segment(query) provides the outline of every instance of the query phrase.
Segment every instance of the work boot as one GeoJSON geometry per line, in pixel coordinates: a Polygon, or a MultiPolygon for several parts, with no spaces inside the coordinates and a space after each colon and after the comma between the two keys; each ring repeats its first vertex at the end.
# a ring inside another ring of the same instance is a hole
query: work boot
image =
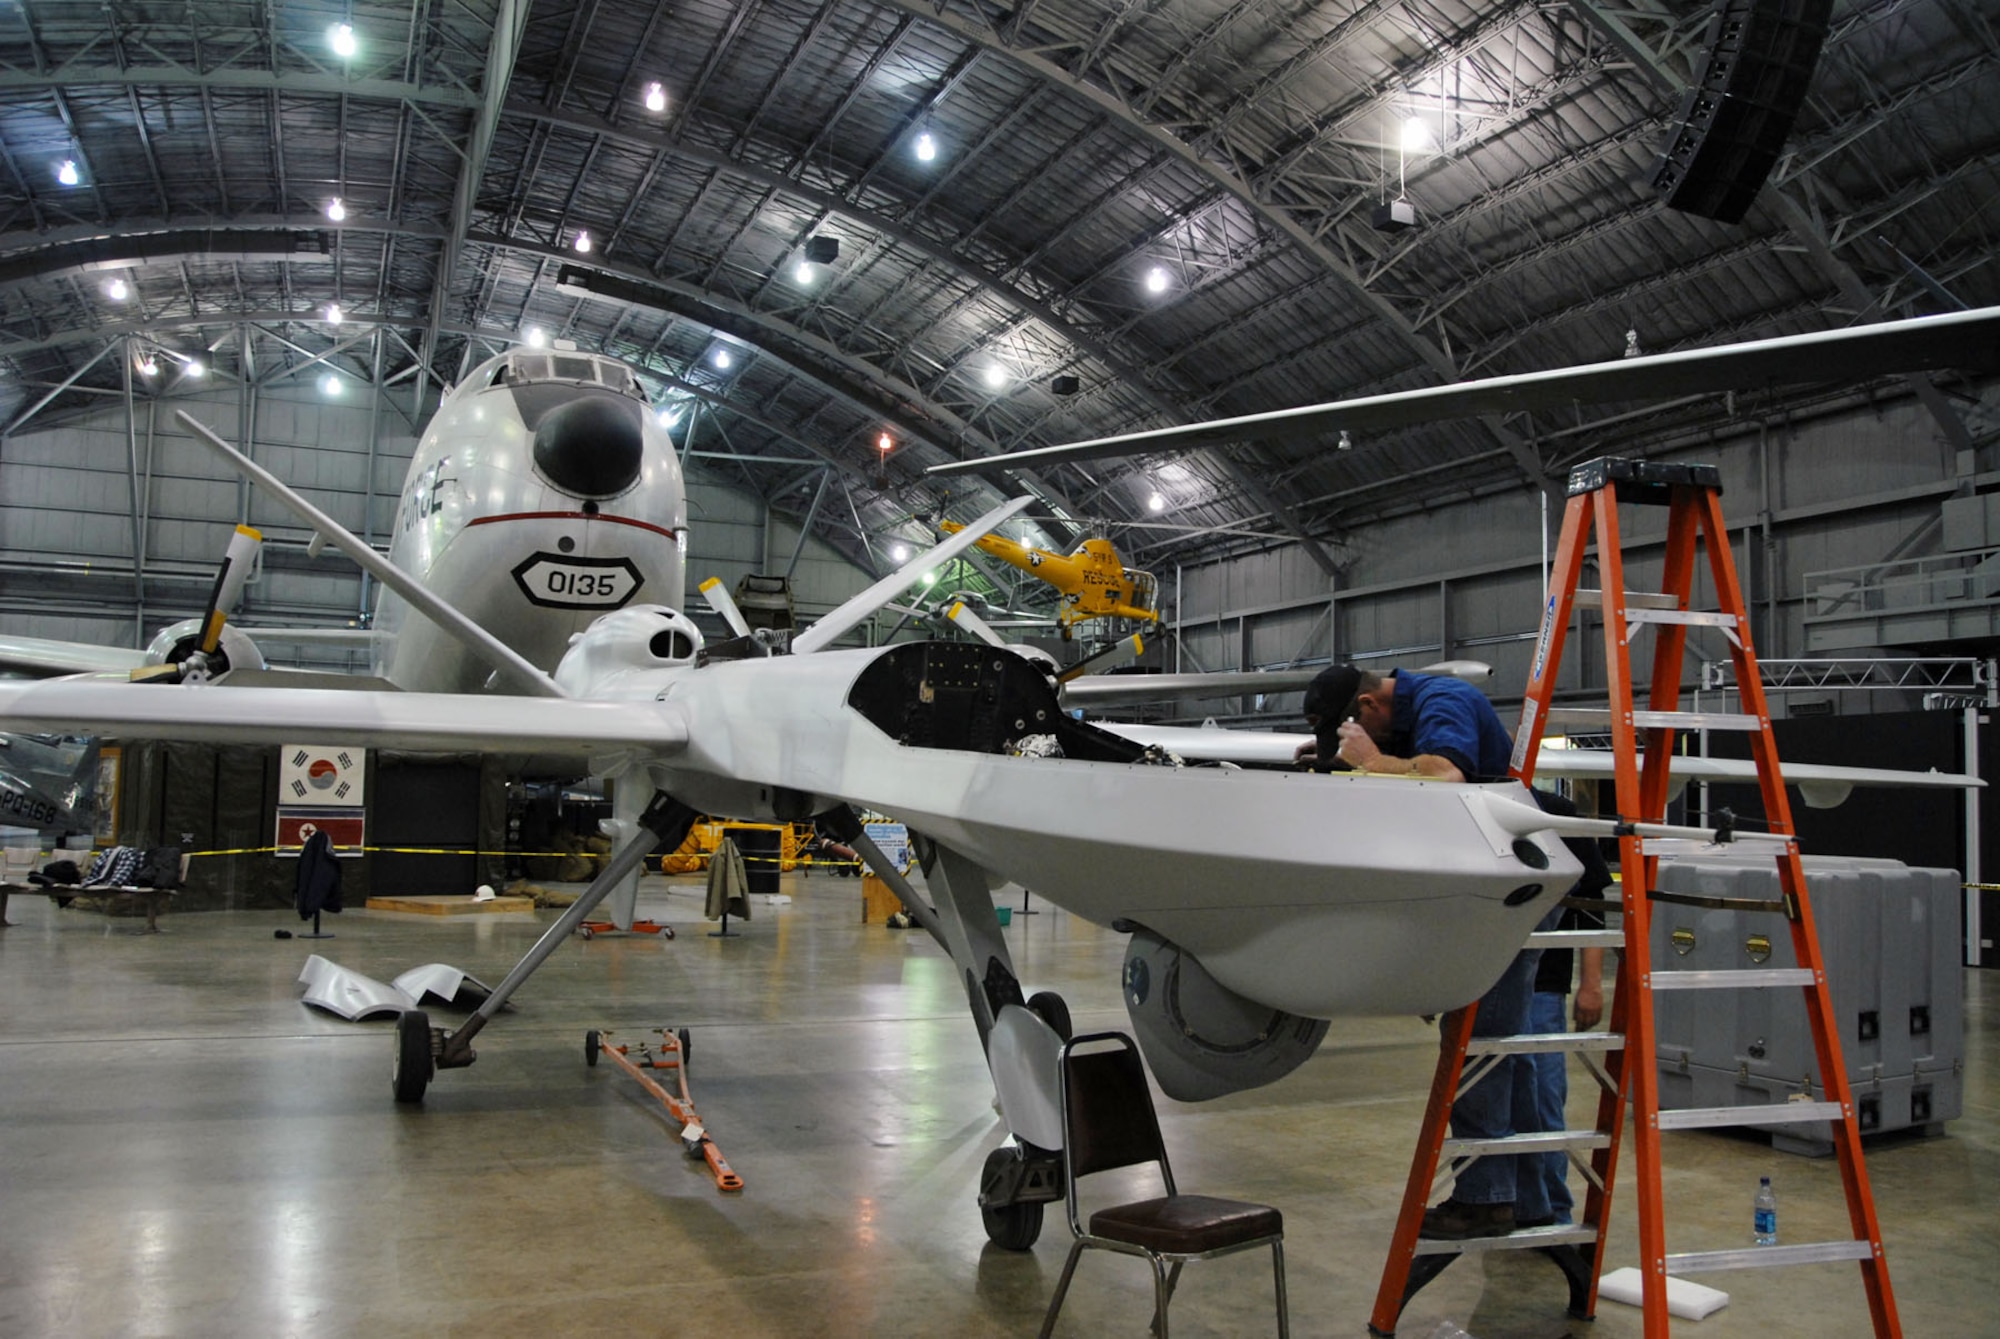
{"type": "Polygon", "coordinates": [[[1514,1207],[1511,1202],[1475,1204],[1450,1199],[1425,1211],[1420,1237],[1434,1239],[1455,1240],[1506,1235],[1515,1229],[1514,1207]]]}

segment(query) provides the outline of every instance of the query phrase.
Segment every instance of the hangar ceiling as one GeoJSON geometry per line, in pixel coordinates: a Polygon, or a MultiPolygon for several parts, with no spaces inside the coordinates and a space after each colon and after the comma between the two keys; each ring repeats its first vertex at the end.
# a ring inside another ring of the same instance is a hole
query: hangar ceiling
{"type": "MultiPolygon", "coordinates": [[[[197,357],[211,377],[262,380],[324,365],[420,404],[423,394],[533,330],[632,360],[681,411],[676,431],[723,452],[830,461],[844,498],[819,506],[821,467],[739,469],[740,482],[868,568],[883,562],[869,547],[898,519],[988,506],[995,484],[922,477],[941,461],[1319,400],[1621,356],[1631,336],[1646,353],[2000,301],[2000,30],[1982,0],[1842,0],[1789,150],[1744,223],[1730,227],[1662,209],[1648,179],[1700,50],[1706,7],[1633,0],[1614,10],[1588,0],[1023,0],[1015,6],[908,0],[435,0],[342,4],[0,3],[0,426],[102,407],[136,349],[164,360],[138,394],[172,398],[197,357]],[[1403,193],[1420,226],[1377,232],[1373,208],[1403,193]],[[838,258],[800,271],[813,238],[837,240],[838,258]]],[[[1366,520],[1523,488],[1578,457],[1668,444],[1745,419],[1920,392],[1947,441],[1967,442],[1949,394],[1891,379],[1880,385],[1470,421],[1341,443],[1242,444],[1193,456],[1062,467],[1019,481],[1041,496],[1049,542],[1104,528],[1143,566],[1294,540],[1331,573],[1347,529],[1366,520]]]]}

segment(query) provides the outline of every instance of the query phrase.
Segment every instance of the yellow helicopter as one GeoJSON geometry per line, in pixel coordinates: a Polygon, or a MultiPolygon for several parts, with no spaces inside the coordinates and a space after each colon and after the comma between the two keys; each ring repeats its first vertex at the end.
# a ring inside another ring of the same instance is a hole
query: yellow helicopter
{"type": "MultiPolygon", "coordinates": [[[[1074,624],[1107,616],[1157,624],[1157,583],[1151,574],[1126,567],[1108,539],[1088,538],[1069,556],[1041,549],[1031,549],[991,533],[975,543],[978,549],[1052,585],[1064,598],[1057,616],[1065,639],[1069,638],[1074,624]]],[[[942,520],[937,525],[948,535],[964,528],[956,523],[942,520]]]]}

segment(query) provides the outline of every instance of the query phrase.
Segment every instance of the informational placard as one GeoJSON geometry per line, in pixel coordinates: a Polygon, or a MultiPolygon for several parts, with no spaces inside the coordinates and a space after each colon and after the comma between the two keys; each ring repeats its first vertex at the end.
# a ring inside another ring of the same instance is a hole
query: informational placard
{"type": "Polygon", "coordinates": [[[361,856],[366,838],[365,784],[366,750],[349,746],[290,744],[280,749],[279,801],[276,817],[276,846],[281,856],[296,856],[315,832],[326,831],[338,856],[361,856]]]}
{"type": "Polygon", "coordinates": [[[868,822],[863,825],[865,833],[881,850],[898,870],[908,871],[912,859],[907,827],[899,822],[868,822]]]}

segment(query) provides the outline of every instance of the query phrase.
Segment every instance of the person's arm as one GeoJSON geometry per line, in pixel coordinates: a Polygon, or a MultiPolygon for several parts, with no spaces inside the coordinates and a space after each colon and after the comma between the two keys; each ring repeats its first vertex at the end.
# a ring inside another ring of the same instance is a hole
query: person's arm
{"type": "Polygon", "coordinates": [[[1580,975],[1573,999],[1573,1016],[1578,1031],[1585,1031],[1595,1026],[1603,1017],[1603,996],[1602,981],[1604,950],[1600,948],[1584,948],[1579,953],[1580,975]]]}
{"type": "Polygon", "coordinates": [[[1383,753],[1359,724],[1349,719],[1338,728],[1341,741],[1339,757],[1358,770],[1377,774],[1410,775],[1452,782],[1463,782],[1467,778],[1460,767],[1449,759],[1435,754],[1419,754],[1409,759],[1383,753]]]}

